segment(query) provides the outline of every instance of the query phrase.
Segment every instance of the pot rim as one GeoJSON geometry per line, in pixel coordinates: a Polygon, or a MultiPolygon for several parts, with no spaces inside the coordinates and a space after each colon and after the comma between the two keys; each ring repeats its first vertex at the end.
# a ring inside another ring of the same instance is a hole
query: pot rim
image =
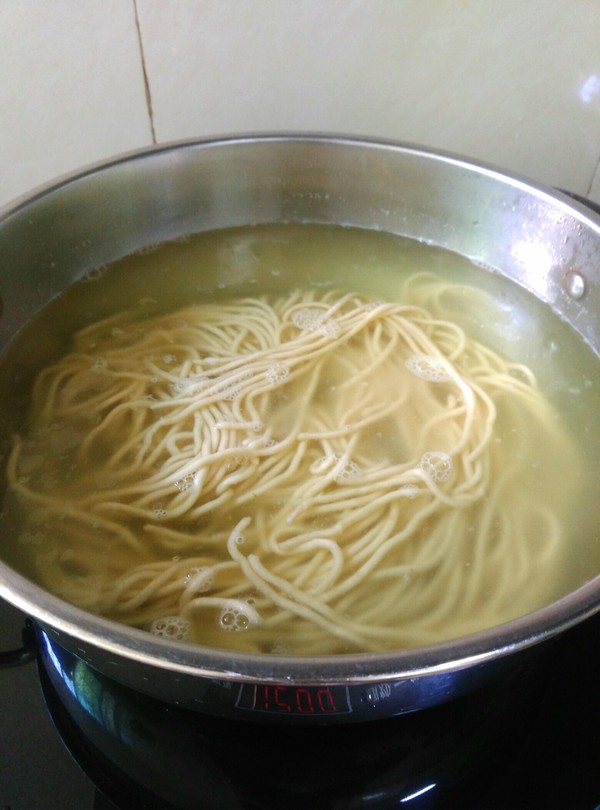
{"type": "Polygon", "coordinates": [[[323,656],[289,656],[264,653],[244,653],[168,640],[91,613],[64,601],[24,577],[0,561],[0,596],[32,618],[59,643],[77,650],[85,657],[87,645],[116,657],[182,674],[247,682],[348,685],[386,680],[402,680],[464,669],[522,651],[554,637],[600,611],[600,575],[552,603],[526,615],[474,633],[432,644],[383,652],[352,653],[323,656]]]}
{"type": "MultiPolygon", "coordinates": [[[[63,635],[71,645],[85,654],[84,644],[110,655],[178,673],[247,682],[314,684],[322,683],[347,684],[411,678],[471,667],[531,647],[564,631],[600,610],[600,575],[548,605],[526,615],[478,632],[434,644],[379,653],[342,654],[331,656],[285,656],[263,653],[241,653],[166,640],[88,612],[56,597],[0,561],[0,596],[30,616],[59,641],[63,635]]],[[[331,133],[279,132],[228,135],[179,140],[129,151],[63,175],[0,207],[0,224],[55,191],[117,166],[183,150],[237,147],[243,144],[295,143],[350,146],[404,153],[448,164],[496,179],[515,188],[522,189],[571,213],[600,235],[600,217],[583,204],[564,193],[482,161],[472,160],[461,155],[407,142],[331,133]]]]}
{"type": "Polygon", "coordinates": [[[535,192],[537,196],[551,200],[577,212],[580,218],[600,232],[600,216],[579,200],[562,190],[532,179],[521,173],[505,169],[491,162],[471,158],[461,153],[422,145],[415,142],[361,135],[319,131],[291,131],[284,130],[238,133],[229,133],[173,140],[124,151],[110,157],[94,161],[41,183],[0,206],[0,223],[37,200],[73,183],[122,164],[134,162],[185,149],[206,149],[238,146],[247,143],[313,143],[350,146],[389,150],[426,158],[456,166],[507,182],[514,187],[535,192]]]}

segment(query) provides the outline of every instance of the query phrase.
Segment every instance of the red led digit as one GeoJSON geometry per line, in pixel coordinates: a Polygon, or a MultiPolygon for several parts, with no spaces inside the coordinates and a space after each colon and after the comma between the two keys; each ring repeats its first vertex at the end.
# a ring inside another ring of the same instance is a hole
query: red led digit
{"type": "Polygon", "coordinates": [[[336,712],[337,710],[333,698],[331,691],[327,688],[320,688],[317,692],[317,698],[319,707],[321,711],[326,712],[336,712]]]}
{"type": "Polygon", "coordinates": [[[291,711],[290,705],[282,699],[285,695],[284,694],[288,689],[284,686],[275,686],[275,704],[280,711],[291,711]]]}
{"type": "Polygon", "coordinates": [[[298,688],[296,691],[296,704],[297,708],[300,713],[310,712],[314,712],[314,708],[310,691],[306,688],[298,688]]]}
{"type": "Polygon", "coordinates": [[[239,708],[263,712],[283,714],[316,716],[330,714],[347,714],[352,712],[347,691],[344,687],[320,687],[314,686],[300,687],[271,684],[243,684],[239,691],[236,704],[239,708]]]}

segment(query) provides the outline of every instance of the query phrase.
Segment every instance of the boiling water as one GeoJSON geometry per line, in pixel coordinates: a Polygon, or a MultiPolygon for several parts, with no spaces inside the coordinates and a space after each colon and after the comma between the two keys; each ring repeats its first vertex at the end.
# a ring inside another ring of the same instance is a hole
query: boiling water
{"type": "MultiPolygon", "coordinates": [[[[383,233],[327,226],[272,225],[202,234],[146,250],[90,275],[51,303],[17,338],[6,353],[0,371],[4,457],[8,456],[11,433],[27,434],[27,413],[32,383],[40,370],[68,350],[73,332],[122,310],[131,310],[140,318],[151,317],[199,302],[227,302],[242,296],[282,295],[296,289],[351,290],[368,295],[374,301],[397,301],[407,278],[416,273],[429,273],[454,286],[444,295],[443,318],[456,324],[471,337],[511,360],[528,366],[555,410],[556,426],[573,441],[576,451],[566,467],[565,459],[550,457],[542,445],[528,461],[533,469],[540,466],[556,468],[552,487],[576,492],[575,501],[564,514],[568,529],[555,580],[547,589],[551,599],[562,595],[597,574],[600,568],[597,493],[599,442],[596,417],[600,404],[599,359],[583,344],[578,336],[532,296],[497,274],[481,269],[455,254],[383,233]]],[[[69,547],[52,547],[52,538],[37,526],[28,526],[13,495],[8,492],[2,517],[2,557],[12,565],[47,586],[40,561],[61,555],[68,568],[69,547]]],[[[237,601],[205,632],[194,630],[194,639],[203,643],[244,648],[253,632],[251,608],[245,613],[237,601]],[[241,629],[248,633],[218,633],[222,630],[241,629]]],[[[56,459],[44,461],[45,475],[54,474],[64,482],[72,474],[73,456],[81,437],[68,425],[55,431],[51,446],[56,459]]],[[[147,629],[175,638],[186,638],[187,624],[176,617],[160,615],[138,622],[147,629]]],[[[203,570],[193,569],[184,576],[196,577],[198,594],[209,590],[209,582],[203,570]]],[[[507,597],[519,613],[541,606],[534,601],[530,605],[520,594],[507,597]]],[[[394,456],[393,438],[376,434],[369,441],[394,456]]],[[[495,438],[510,444],[517,456],[525,438],[504,435],[495,438]]],[[[430,455],[423,463],[436,466],[436,476],[445,462],[443,455],[430,455]]],[[[293,648],[283,633],[281,650],[303,652],[293,648]]],[[[124,554],[128,565],[135,565],[137,551],[124,554]]],[[[337,646],[319,648],[318,652],[345,651],[337,646]]],[[[225,516],[232,522],[243,516],[243,511],[225,516]]],[[[155,558],[148,552],[140,561],[152,562],[155,558]]],[[[353,472],[349,465],[342,473],[350,478],[353,472]]],[[[273,379],[283,370],[273,366],[273,379]]],[[[445,628],[447,636],[461,631],[445,628]]],[[[513,617],[509,610],[501,620],[513,617]]],[[[278,651],[277,643],[266,650],[278,651]]]]}

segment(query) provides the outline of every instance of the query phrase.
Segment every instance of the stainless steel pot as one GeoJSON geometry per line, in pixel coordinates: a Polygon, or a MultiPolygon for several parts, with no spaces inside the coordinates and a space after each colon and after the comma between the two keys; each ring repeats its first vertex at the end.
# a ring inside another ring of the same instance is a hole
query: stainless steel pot
{"type": "MultiPolygon", "coordinates": [[[[573,327],[600,354],[600,218],[562,194],[461,158],[405,145],[337,137],[276,135],[178,143],[124,156],[69,177],[30,196],[3,212],[0,219],[0,294],[4,305],[0,326],[0,348],[53,296],[84,274],[142,247],[189,233],[221,227],[282,221],[338,223],[389,231],[451,249],[501,273],[535,293],[573,327]]],[[[392,715],[431,705],[465,691],[511,667],[525,654],[600,609],[600,581],[598,577],[554,604],[510,623],[460,639],[414,650],[320,658],[295,658],[231,653],[169,642],[86,613],[54,597],[0,563],[0,595],[33,617],[44,652],[57,660],[57,650],[66,650],[123,684],[189,708],[212,713],[282,721],[352,721],[392,715]]]]}

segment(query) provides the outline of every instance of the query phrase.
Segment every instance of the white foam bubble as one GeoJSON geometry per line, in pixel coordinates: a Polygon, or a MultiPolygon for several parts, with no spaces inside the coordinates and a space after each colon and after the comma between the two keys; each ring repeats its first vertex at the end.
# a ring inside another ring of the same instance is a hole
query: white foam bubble
{"type": "Polygon", "coordinates": [[[189,621],[178,616],[166,616],[154,620],[150,627],[150,631],[153,635],[179,641],[184,641],[190,638],[191,626],[189,621]]]}
{"type": "Polygon", "coordinates": [[[39,532],[24,532],[19,535],[18,542],[23,545],[38,546],[42,545],[45,539],[43,533],[39,532]]]}
{"type": "Polygon", "coordinates": [[[350,460],[340,469],[338,469],[334,476],[335,483],[341,483],[356,477],[360,474],[360,469],[354,461],[350,460]]]}
{"type": "Polygon", "coordinates": [[[236,604],[224,607],[219,618],[219,625],[221,629],[227,632],[245,632],[258,623],[258,617],[255,611],[250,605],[244,606],[236,604]]]}
{"type": "Polygon", "coordinates": [[[190,395],[206,387],[209,383],[209,379],[200,375],[199,377],[186,377],[172,384],[171,388],[174,394],[179,394],[190,395]]]}
{"type": "Polygon", "coordinates": [[[184,578],[184,584],[186,588],[196,593],[205,593],[211,590],[214,584],[214,573],[212,568],[205,566],[190,569],[184,578]]]}
{"type": "Polygon", "coordinates": [[[426,355],[411,355],[405,362],[405,367],[416,376],[429,382],[438,383],[449,381],[451,378],[449,373],[447,361],[442,358],[426,355]]]}
{"type": "Polygon", "coordinates": [[[424,471],[430,478],[436,482],[442,482],[448,480],[452,474],[453,470],[453,462],[451,457],[447,453],[439,451],[433,451],[422,454],[419,464],[420,469],[424,471]]]}
{"type": "Polygon", "coordinates": [[[266,372],[266,378],[270,383],[274,384],[285,381],[289,376],[289,368],[286,364],[278,363],[269,367],[266,372]]]}
{"type": "Polygon", "coordinates": [[[339,326],[335,319],[328,317],[326,312],[322,310],[313,308],[303,308],[295,311],[292,315],[292,321],[296,327],[305,332],[318,332],[325,337],[331,338],[335,338],[339,336],[339,326]]]}
{"type": "Polygon", "coordinates": [[[234,372],[227,374],[216,380],[216,386],[215,391],[219,393],[222,399],[226,401],[234,401],[241,395],[242,389],[242,383],[251,378],[253,373],[249,370],[241,372],[234,372]]]}
{"type": "Polygon", "coordinates": [[[175,482],[175,487],[181,492],[185,492],[189,490],[197,481],[197,473],[192,472],[187,474],[180,479],[175,482]]]}

